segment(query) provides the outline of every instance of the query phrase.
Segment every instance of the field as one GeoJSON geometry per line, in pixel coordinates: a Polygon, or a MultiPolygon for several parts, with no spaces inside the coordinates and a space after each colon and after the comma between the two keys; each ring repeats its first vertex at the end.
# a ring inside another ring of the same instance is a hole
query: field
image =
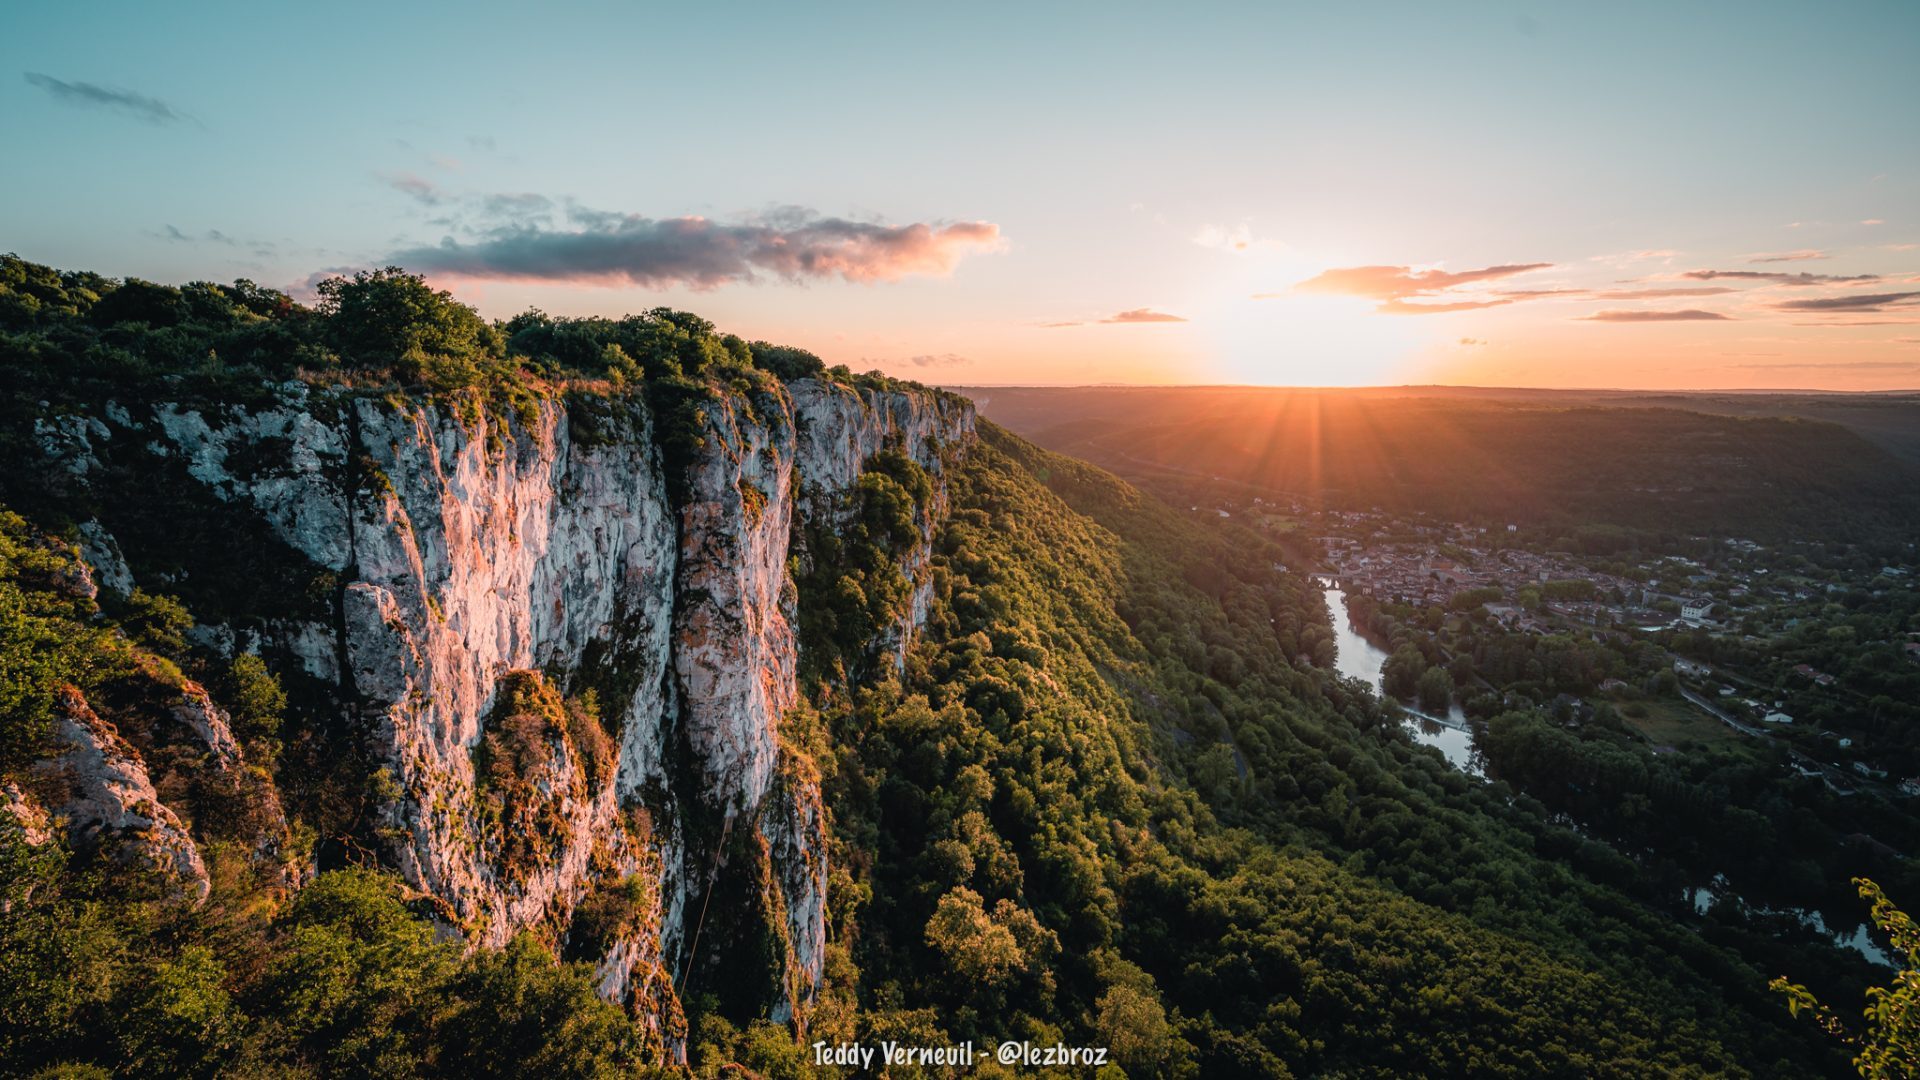
{"type": "Polygon", "coordinates": [[[1646,715],[1642,717],[1624,715],[1625,722],[1656,746],[1680,746],[1688,742],[1704,743],[1744,741],[1745,737],[1725,724],[1684,701],[1661,699],[1651,699],[1640,703],[1645,707],[1646,715]]]}

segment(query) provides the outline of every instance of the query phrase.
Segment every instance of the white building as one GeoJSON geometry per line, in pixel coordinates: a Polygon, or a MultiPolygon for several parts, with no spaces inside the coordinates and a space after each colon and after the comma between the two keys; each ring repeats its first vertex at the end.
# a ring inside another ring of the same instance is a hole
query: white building
{"type": "Polygon", "coordinates": [[[1691,626],[1698,627],[1707,622],[1713,607],[1713,600],[1705,598],[1686,600],[1681,608],[1681,620],[1691,626]]]}
{"type": "Polygon", "coordinates": [[[1771,724],[1792,724],[1794,721],[1792,716],[1784,712],[1778,710],[1769,712],[1763,718],[1763,722],[1771,724]]]}

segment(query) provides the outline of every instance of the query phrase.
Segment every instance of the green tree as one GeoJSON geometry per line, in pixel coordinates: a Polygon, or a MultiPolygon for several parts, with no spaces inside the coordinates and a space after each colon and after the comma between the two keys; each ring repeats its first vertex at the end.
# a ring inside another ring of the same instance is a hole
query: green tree
{"type": "Polygon", "coordinates": [[[1426,669],[1420,676],[1417,683],[1417,694],[1421,707],[1429,713],[1444,713],[1450,708],[1452,701],[1453,680],[1446,668],[1435,666],[1426,669]]]}
{"type": "Polygon", "coordinates": [[[926,926],[925,939],[945,960],[954,972],[977,986],[991,988],[1006,982],[1015,972],[1025,967],[1028,961],[1012,929],[1003,921],[989,915],[979,894],[963,885],[942,896],[926,926]]]}
{"type": "Polygon", "coordinates": [[[272,737],[278,733],[287,703],[286,695],[279,682],[260,657],[250,653],[239,653],[231,663],[227,678],[226,697],[232,717],[242,734],[272,737]]]}
{"type": "Polygon", "coordinates": [[[316,286],[329,340],[340,353],[362,364],[398,364],[404,377],[438,384],[463,385],[471,380],[476,359],[500,353],[500,336],[475,311],[454,299],[448,291],[432,289],[421,277],[393,267],[325,279],[316,286]]]}
{"type": "Polygon", "coordinates": [[[1889,986],[1868,988],[1862,1028],[1852,1031],[1831,1008],[1820,1002],[1810,990],[1783,977],[1775,978],[1769,986],[1786,998],[1789,1010],[1795,1017],[1807,1012],[1829,1034],[1857,1050],[1853,1063],[1861,1076],[1874,1080],[1920,1076],[1920,927],[1886,896],[1878,884],[1866,878],[1853,879],[1862,899],[1869,903],[1873,924],[1890,938],[1892,947],[1904,960],[1889,986]]]}
{"type": "Polygon", "coordinates": [[[1383,687],[1387,694],[1405,700],[1414,698],[1419,690],[1421,680],[1427,669],[1426,659],[1418,648],[1410,643],[1397,648],[1383,667],[1383,687]]]}

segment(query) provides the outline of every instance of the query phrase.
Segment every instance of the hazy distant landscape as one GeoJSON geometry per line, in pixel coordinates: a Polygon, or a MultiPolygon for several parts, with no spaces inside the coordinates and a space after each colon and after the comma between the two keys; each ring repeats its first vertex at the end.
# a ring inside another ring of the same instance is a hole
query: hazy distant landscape
{"type": "Polygon", "coordinates": [[[1920,398],[1910,395],[1782,397],[1775,395],[1648,395],[1440,388],[1301,390],[1258,388],[1000,388],[959,388],[979,403],[983,415],[1051,449],[1089,459],[1125,477],[1173,492],[1239,487],[1351,510],[1377,506],[1560,527],[1730,536],[1856,539],[1906,536],[1920,519],[1920,465],[1910,458],[1920,426],[1920,398]]]}
{"type": "Polygon", "coordinates": [[[1920,6],[1909,0],[1724,4],[843,4],[167,5],[0,5],[0,912],[0,1076],[28,1079],[1315,1080],[1920,1077],[1920,706],[1920,6]]]}

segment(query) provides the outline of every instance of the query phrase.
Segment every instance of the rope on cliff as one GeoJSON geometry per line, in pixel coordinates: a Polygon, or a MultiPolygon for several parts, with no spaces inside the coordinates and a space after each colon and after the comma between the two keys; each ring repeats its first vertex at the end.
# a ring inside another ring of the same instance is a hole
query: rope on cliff
{"type": "Polygon", "coordinates": [[[684,992],[693,959],[698,945],[720,864],[724,856],[733,818],[730,813],[724,820],[722,837],[716,847],[700,912],[696,924],[696,929],[683,962],[680,976],[676,981],[676,993],[684,992]]]}

